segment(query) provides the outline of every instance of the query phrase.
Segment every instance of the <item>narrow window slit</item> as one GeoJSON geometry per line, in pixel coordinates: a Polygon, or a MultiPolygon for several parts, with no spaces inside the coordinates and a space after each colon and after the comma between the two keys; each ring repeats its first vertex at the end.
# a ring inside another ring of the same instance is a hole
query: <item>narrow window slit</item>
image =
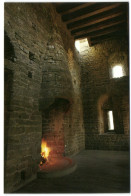
{"type": "Polygon", "coordinates": [[[114,130],[114,126],[113,117],[113,112],[112,111],[108,111],[107,116],[108,114],[108,130],[114,130]]]}

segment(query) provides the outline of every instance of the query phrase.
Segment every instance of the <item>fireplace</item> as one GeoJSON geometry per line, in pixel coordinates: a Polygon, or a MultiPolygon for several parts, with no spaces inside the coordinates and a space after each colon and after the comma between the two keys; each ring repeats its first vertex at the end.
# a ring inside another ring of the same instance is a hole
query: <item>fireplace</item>
{"type": "Polygon", "coordinates": [[[67,99],[61,98],[56,98],[53,104],[52,104],[46,109],[42,112],[42,130],[41,151],[41,158],[40,162],[39,167],[38,177],[59,177],[65,175],[66,175],[72,172],[76,169],[76,165],[74,161],[71,159],[67,157],[65,157],[65,142],[63,124],[65,115],[68,115],[70,108],[71,103],[67,99]]]}

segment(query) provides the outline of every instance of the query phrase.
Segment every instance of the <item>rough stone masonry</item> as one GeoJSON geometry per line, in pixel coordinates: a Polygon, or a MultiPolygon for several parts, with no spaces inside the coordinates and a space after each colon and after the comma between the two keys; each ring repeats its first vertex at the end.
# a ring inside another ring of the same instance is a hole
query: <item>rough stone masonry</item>
{"type": "Polygon", "coordinates": [[[60,17],[56,12],[53,4],[48,3],[5,3],[5,22],[4,26],[5,34],[5,54],[4,58],[5,65],[4,69],[5,77],[5,109],[4,154],[4,168],[5,192],[9,193],[14,191],[21,187],[36,177],[40,158],[41,138],[51,133],[50,142],[54,142],[54,137],[59,138],[56,142],[59,146],[60,152],[66,155],[74,155],[85,149],[129,150],[129,129],[128,70],[128,46],[127,42],[124,38],[120,40],[110,40],[89,48],[85,48],[81,54],[77,52],[74,46],[74,40],[67,30],[60,17]],[[101,122],[102,107],[106,107],[115,109],[116,129],[114,134],[106,134],[104,126],[101,122]],[[111,62],[119,61],[118,54],[124,57],[120,60],[125,63],[127,76],[120,79],[110,79],[109,73],[111,62]]]}

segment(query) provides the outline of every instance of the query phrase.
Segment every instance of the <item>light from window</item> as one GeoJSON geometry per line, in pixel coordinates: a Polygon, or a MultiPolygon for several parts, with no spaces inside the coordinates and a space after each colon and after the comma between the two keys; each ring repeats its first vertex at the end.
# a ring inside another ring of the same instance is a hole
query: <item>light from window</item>
{"type": "Polygon", "coordinates": [[[123,70],[121,65],[116,65],[115,67],[114,65],[112,72],[113,78],[118,78],[123,76],[124,75],[123,70]]]}
{"type": "Polygon", "coordinates": [[[113,112],[112,111],[108,111],[108,130],[114,130],[114,126],[113,117],[113,112]]]}
{"type": "Polygon", "coordinates": [[[75,46],[78,51],[80,52],[80,44],[79,40],[76,40],[75,42],[75,46]]]}
{"type": "Polygon", "coordinates": [[[75,46],[76,48],[80,53],[84,50],[85,50],[86,47],[90,47],[89,46],[87,38],[83,38],[85,39],[76,40],[75,42],[75,46]]]}

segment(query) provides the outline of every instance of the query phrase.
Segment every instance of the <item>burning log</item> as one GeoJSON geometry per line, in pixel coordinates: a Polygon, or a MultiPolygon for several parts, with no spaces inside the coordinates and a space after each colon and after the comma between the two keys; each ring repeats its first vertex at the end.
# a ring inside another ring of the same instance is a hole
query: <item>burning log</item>
{"type": "Polygon", "coordinates": [[[46,158],[41,156],[40,166],[41,166],[48,160],[46,158]]]}
{"type": "Polygon", "coordinates": [[[41,148],[41,157],[40,166],[44,165],[43,164],[47,162],[50,151],[50,150],[47,146],[46,141],[45,143],[44,139],[42,139],[41,148]]]}

